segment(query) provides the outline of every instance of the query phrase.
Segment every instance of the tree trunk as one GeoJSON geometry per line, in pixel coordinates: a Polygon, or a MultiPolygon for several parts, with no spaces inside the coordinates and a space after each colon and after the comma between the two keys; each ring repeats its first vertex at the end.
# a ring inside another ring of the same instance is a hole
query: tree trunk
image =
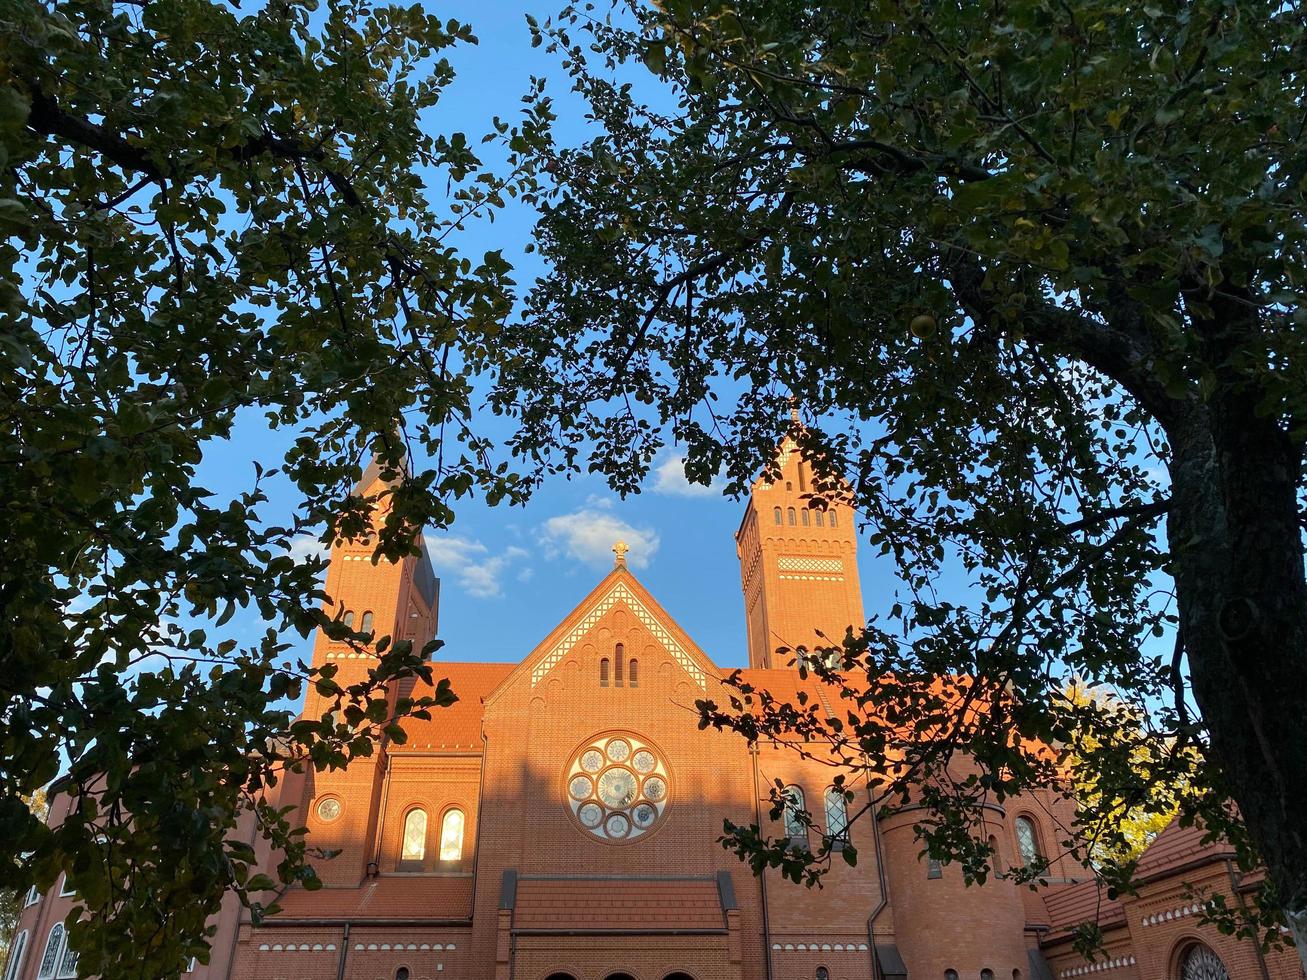
{"type": "Polygon", "coordinates": [[[1196,405],[1168,428],[1172,449],[1173,502],[1168,528],[1183,640],[1191,673],[1193,693],[1210,736],[1211,752],[1277,890],[1302,962],[1307,970],[1307,695],[1307,590],[1297,500],[1303,453],[1272,418],[1257,415],[1258,394],[1245,378],[1226,378],[1206,405],[1196,405]]]}

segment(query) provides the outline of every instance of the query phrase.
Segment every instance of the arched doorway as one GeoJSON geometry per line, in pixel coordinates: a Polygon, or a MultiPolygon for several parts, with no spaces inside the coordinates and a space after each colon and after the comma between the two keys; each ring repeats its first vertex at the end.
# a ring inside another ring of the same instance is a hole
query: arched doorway
{"type": "Polygon", "coordinates": [[[1187,948],[1180,959],[1179,980],[1230,980],[1230,976],[1220,958],[1208,947],[1200,943],[1195,943],[1187,948]]]}
{"type": "Polygon", "coordinates": [[[664,980],[695,980],[688,973],[678,971],[676,972],[672,972],[662,979],[664,980]]]}
{"type": "Polygon", "coordinates": [[[564,972],[555,972],[547,976],[545,980],[576,980],[573,976],[564,972]]]}

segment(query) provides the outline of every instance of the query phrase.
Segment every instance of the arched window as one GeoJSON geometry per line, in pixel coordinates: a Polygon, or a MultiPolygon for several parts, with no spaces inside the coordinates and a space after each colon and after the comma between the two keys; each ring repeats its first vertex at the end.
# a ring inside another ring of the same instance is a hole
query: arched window
{"type": "Polygon", "coordinates": [[[373,614],[370,610],[363,613],[360,626],[360,632],[366,634],[371,633],[373,628],[373,614]]]}
{"type": "Polygon", "coordinates": [[[1230,976],[1225,966],[1218,956],[1207,946],[1195,943],[1187,949],[1182,958],[1180,966],[1180,980],[1230,980],[1230,976]]]}
{"type": "Polygon", "coordinates": [[[834,787],[829,787],[825,795],[825,807],[827,826],[827,835],[831,840],[833,849],[841,849],[848,841],[848,823],[847,802],[843,791],[834,787]]]}
{"type": "Polygon", "coordinates": [[[1022,980],[1022,971],[1015,967],[1012,971],[1012,980],[1022,980]]]}
{"type": "Polygon", "coordinates": [[[807,837],[807,829],[801,816],[805,808],[804,795],[800,787],[791,784],[783,790],[785,801],[783,814],[786,835],[795,843],[806,843],[807,837]]]}
{"type": "Polygon", "coordinates": [[[980,976],[980,980],[995,980],[994,972],[990,969],[986,968],[981,970],[980,976]]]}
{"type": "Polygon", "coordinates": [[[829,980],[829,971],[826,967],[822,966],[817,968],[815,975],[816,980],[829,980]]]}
{"type": "Polygon", "coordinates": [[[694,980],[694,978],[690,975],[682,971],[679,971],[668,974],[663,980],[694,980]]]}
{"type": "Polygon", "coordinates": [[[76,980],[79,954],[68,945],[67,938],[65,935],[64,950],[57,976],[58,980],[76,980]]]}
{"type": "Polygon", "coordinates": [[[944,975],[945,980],[959,980],[959,975],[957,971],[952,969],[946,969],[944,975]]]}
{"type": "Polygon", "coordinates": [[[1005,870],[1002,860],[997,838],[991,834],[988,839],[988,844],[991,851],[991,864],[994,871],[1000,873],[1005,870]]]}
{"type": "Polygon", "coordinates": [[[401,855],[401,861],[422,861],[425,857],[426,836],[427,828],[427,814],[423,809],[417,808],[410,811],[405,818],[401,855]]]}
{"type": "Polygon", "coordinates": [[[1042,860],[1038,839],[1037,831],[1033,820],[1025,816],[1017,816],[1015,823],[1015,829],[1018,848],[1021,860],[1024,866],[1029,867],[1039,864],[1042,860]]]}
{"type": "Polygon", "coordinates": [[[801,522],[803,526],[809,526],[810,520],[809,513],[807,508],[803,508],[801,511],[801,522]]]}
{"type": "Polygon", "coordinates": [[[834,529],[837,525],[837,521],[836,512],[832,509],[829,513],[829,526],[834,529]]]}
{"type": "Polygon", "coordinates": [[[792,526],[796,525],[796,513],[795,508],[791,507],[787,509],[787,516],[788,524],[792,526]]]}
{"type": "Polygon", "coordinates": [[[815,515],[815,522],[816,526],[820,527],[824,526],[824,513],[820,510],[816,510],[815,515]]]}
{"type": "Polygon", "coordinates": [[[440,842],[440,861],[456,861],[462,858],[465,817],[462,810],[455,808],[446,812],[443,819],[440,842]]]}
{"type": "Polygon", "coordinates": [[[782,508],[778,506],[774,508],[774,522],[777,526],[782,524],[782,508]]]}
{"type": "Polygon", "coordinates": [[[24,930],[17,935],[13,942],[3,980],[15,980],[21,971],[28,935],[28,931],[24,930]]]}
{"type": "Polygon", "coordinates": [[[406,967],[399,967],[396,972],[395,976],[395,980],[409,980],[410,976],[410,970],[406,967]]]}
{"type": "Polygon", "coordinates": [[[600,687],[608,687],[610,684],[610,661],[607,657],[600,660],[600,687]]]}
{"type": "Polygon", "coordinates": [[[355,615],[351,609],[344,612],[341,620],[344,626],[353,631],[355,615]]]}
{"type": "Polygon", "coordinates": [[[548,975],[547,980],[576,980],[570,974],[559,972],[548,975]]]}
{"type": "Polygon", "coordinates": [[[37,975],[38,980],[51,980],[55,977],[57,968],[61,965],[63,954],[65,938],[65,929],[61,923],[57,923],[51,928],[37,975]]]}
{"type": "Polygon", "coordinates": [[[638,660],[633,658],[629,661],[628,670],[628,685],[632,688],[638,687],[638,660]]]}
{"type": "Polygon", "coordinates": [[[624,661],[624,644],[618,643],[615,647],[614,659],[615,661],[615,687],[623,687],[624,661]]]}

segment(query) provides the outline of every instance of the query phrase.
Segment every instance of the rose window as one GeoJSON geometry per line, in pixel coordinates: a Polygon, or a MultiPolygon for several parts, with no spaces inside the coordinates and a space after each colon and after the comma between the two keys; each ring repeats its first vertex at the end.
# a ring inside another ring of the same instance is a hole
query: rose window
{"type": "Polygon", "coordinates": [[[574,816],[586,831],[601,839],[616,843],[628,842],[644,835],[659,821],[666,806],[669,782],[666,766],[658,752],[651,746],[628,734],[601,736],[582,748],[573,759],[567,774],[566,784],[569,806],[574,816]]]}

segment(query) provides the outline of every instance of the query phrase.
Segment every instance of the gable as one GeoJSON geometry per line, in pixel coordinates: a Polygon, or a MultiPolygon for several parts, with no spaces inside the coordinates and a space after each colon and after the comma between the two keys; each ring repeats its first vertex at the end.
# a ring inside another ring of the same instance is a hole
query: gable
{"type": "Polygon", "coordinates": [[[599,622],[612,609],[619,604],[626,607],[631,613],[669,653],[673,659],[701,689],[706,689],[707,673],[696,657],[691,654],[672,631],[665,626],[621,576],[610,576],[610,587],[585,606],[586,614],[545,648],[543,653],[531,664],[531,687],[537,686],[549,673],[599,622]]]}

